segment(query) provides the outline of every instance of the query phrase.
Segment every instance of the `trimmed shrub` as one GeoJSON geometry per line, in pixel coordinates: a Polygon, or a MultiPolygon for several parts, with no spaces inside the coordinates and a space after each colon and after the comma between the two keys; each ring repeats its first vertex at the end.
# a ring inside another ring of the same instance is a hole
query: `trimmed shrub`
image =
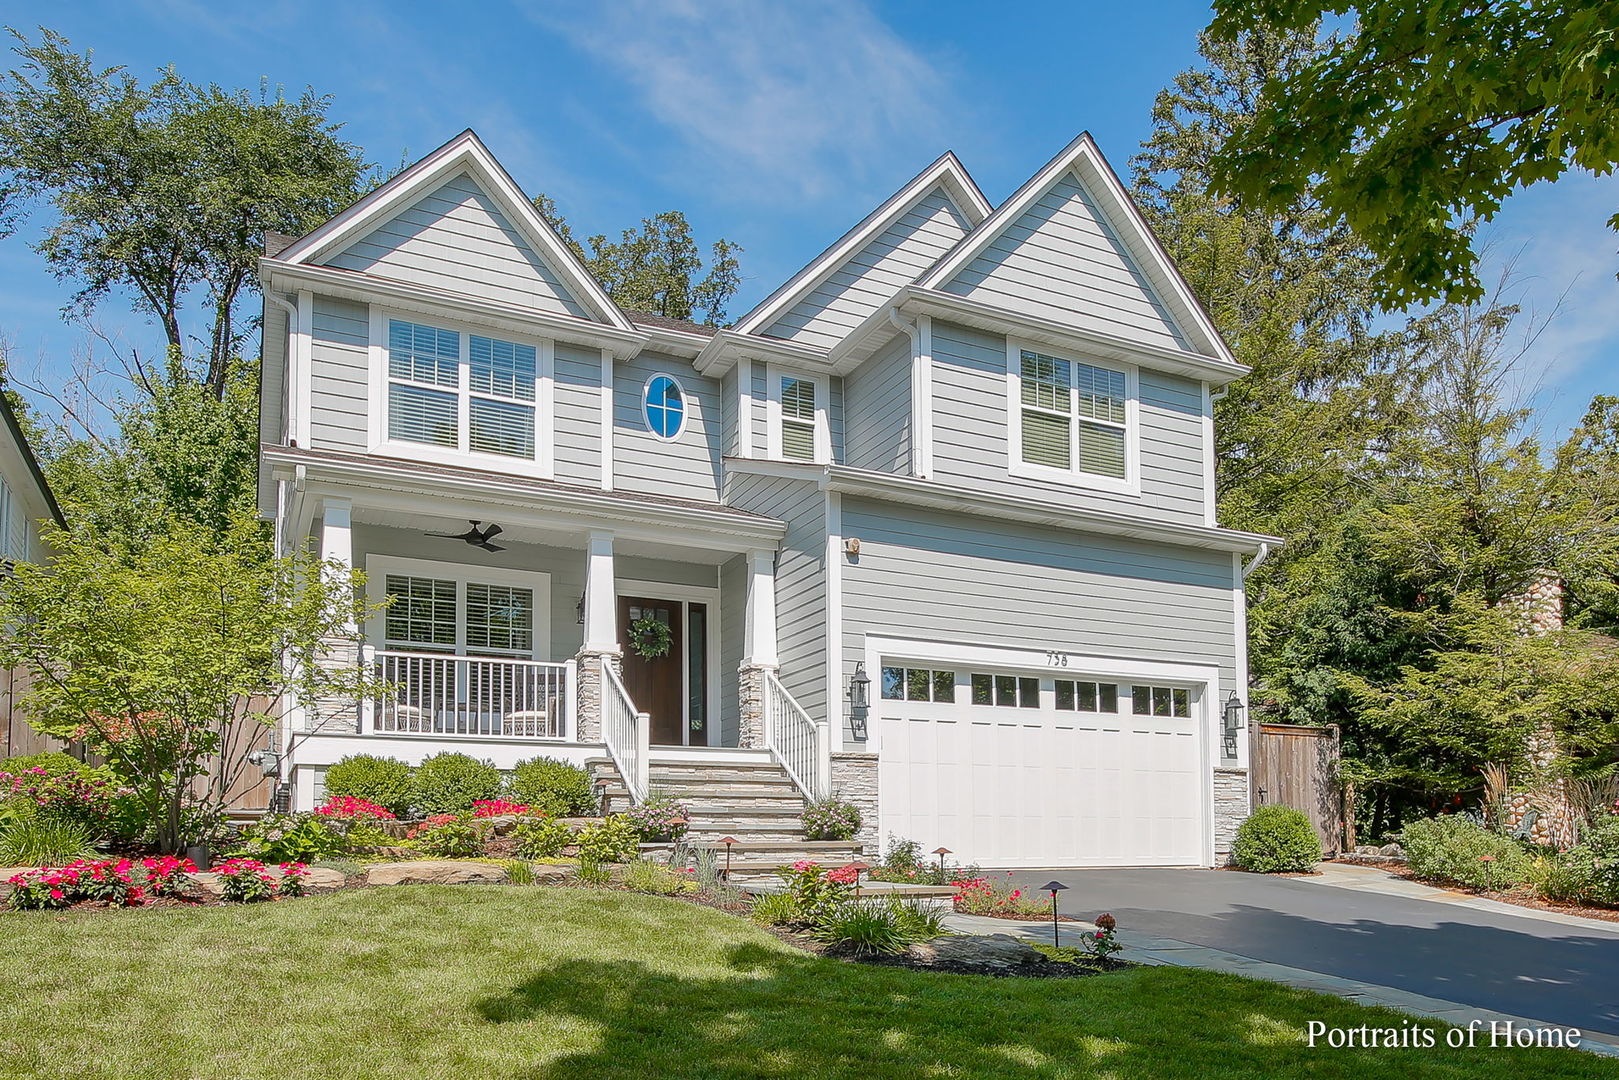
{"type": "Polygon", "coordinates": [[[493,765],[456,752],[443,752],[424,759],[414,772],[412,801],[415,810],[424,815],[469,813],[475,802],[499,798],[503,779],[493,765]]]}
{"type": "Polygon", "coordinates": [[[598,810],[598,802],[590,775],[583,767],[548,757],[537,757],[517,763],[507,783],[506,797],[516,802],[526,803],[535,811],[557,817],[592,815],[598,810]]]}
{"type": "Polygon", "coordinates": [[[30,755],[21,755],[0,759],[0,772],[18,775],[37,769],[43,770],[47,776],[79,775],[93,773],[94,769],[62,751],[49,751],[30,755]]]}
{"type": "Polygon", "coordinates": [[[1231,853],[1234,864],[1245,870],[1262,873],[1307,872],[1322,858],[1322,849],[1318,838],[1307,816],[1301,810],[1273,804],[1259,807],[1240,825],[1231,853]]]}
{"type": "Polygon", "coordinates": [[[817,801],[806,806],[801,819],[806,839],[812,841],[850,841],[857,835],[862,823],[861,813],[853,803],[835,797],[817,801]]]}
{"type": "Polygon", "coordinates": [[[1486,828],[1470,818],[1458,814],[1414,821],[1406,825],[1399,835],[1399,841],[1407,856],[1409,868],[1417,877],[1451,881],[1476,889],[1501,890],[1528,881],[1532,873],[1533,860],[1520,843],[1486,828]]]}
{"type": "Polygon", "coordinates": [[[328,797],[349,797],[382,807],[398,817],[409,812],[413,798],[412,771],[408,765],[395,759],[370,755],[351,755],[330,766],[325,774],[325,790],[328,797]]]}
{"type": "Polygon", "coordinates": [[[554,819],[539,819],[520,823],[514,833],[517,844],[517,854],[524,859],[551,858],[560,855],[563,849],[574,842],[575,834],[573,828],[565,823],[554,819]]]}
{"type": "Polygon", "coordinates": [[[579,831],[576,839],[581,863],[627,863],[637,857],[640,837],[633,823],[625,815],[613,815],[598,825],[587,826],[579,831]]]}

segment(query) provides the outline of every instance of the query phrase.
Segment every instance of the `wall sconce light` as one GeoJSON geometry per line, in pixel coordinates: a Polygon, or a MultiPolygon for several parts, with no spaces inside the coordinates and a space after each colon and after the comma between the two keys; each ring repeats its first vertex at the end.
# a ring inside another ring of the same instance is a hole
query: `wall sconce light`
{"type": "Polygon", "coordinates": [[[850,725],[855,739],[863,741],[868,737],[869,691],[871,680],[865,671],[863,662],[857,662],[855,670],[850,680],[848,692],[850,725]]]}
{"type": "Polygon", "coordinates": [[[585,594],[582,593],[577,603],[576,607],[577,623],[582,626],[585,621],[585,607],[586,599],[585,594]]]}
{"type": "Polygon", "coordinates": [[[1243,722],[1243,713],[1245,709],[1245,705],[1236,693],[1232,690],[1223,706],[1223,718],[1226,729],[1233,732],[1241,729],[1243,722]]]}

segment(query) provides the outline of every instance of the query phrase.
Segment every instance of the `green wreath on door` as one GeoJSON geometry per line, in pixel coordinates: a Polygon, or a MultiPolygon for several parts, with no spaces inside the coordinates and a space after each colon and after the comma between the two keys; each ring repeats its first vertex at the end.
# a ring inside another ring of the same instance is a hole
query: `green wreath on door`
{"type": "Polygon", "coordinates": [[[629,626],[628,637],[628,646],[637,655],[645,659],[655,659],[668,655],[672,646],[672,632],[669,626],[653,617],[647,616],[632,621],[629,626]]]}

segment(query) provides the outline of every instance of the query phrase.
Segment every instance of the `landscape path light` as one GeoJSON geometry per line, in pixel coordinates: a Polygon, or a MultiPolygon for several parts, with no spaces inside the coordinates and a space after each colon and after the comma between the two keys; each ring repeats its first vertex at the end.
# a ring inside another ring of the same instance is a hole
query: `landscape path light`
{"type": "Polygon", "coordinates": [[[1058,892],[1067,890],[1068,886],[1060,882],[1053,880],[1040,887],[1044,890],[1050,892],[1052,905],[1053,942],[1055,947],[1060,947],[1059,937],[1058,900],[1058,892]]]}

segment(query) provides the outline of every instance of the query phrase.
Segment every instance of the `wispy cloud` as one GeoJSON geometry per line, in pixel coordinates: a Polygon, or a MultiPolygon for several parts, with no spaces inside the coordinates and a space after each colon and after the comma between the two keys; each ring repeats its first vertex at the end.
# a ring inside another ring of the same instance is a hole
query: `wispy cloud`
{"type": "Polygon", "coordinates": [[[1512,290],[1527,319],[1549,320],[1519,364],[1525,390],[1534,395],[1552,429],[1562,429],[1577,421],[1593,391],[1615,392],[1613,372],[1619,365],[1619,283],[1614,277],[1619,268],[1619,236],[1606,226],[1606,219],[1619,208],[1619,176],[1597,177],[1576,173],[1549,185],[1539,185],[1513,197],[1483,234],[1489,245],[1482,271],[1486,280],[1509,264],[1517,286],[1512,290]]]}
{"type": "Polygon", "coordinates": [[[640,105],[676,136],[688,151],[683,163],[701,183],[752,191],[763,198],[791,195],[813,199],[875,175],[890,175],[894,159],[936,154],[949,104],[948,82],[931,63],[858,0],[816,0],[790,4],[760,3],[755,0],[622,0],[610,3],[525,0],[523,7],[532,19],[623,80],[639,94],[640,105]]]}

